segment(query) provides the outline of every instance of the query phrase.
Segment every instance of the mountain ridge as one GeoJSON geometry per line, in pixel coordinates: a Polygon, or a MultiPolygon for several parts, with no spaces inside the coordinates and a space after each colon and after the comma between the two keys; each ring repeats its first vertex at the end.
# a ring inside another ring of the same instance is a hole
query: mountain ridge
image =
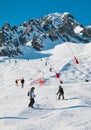
{"type": "Polygon", "coordinates": [[[62,14],[58,12],[54,13],[52,13],[44,16],[38,19],[31,19],[26,22],[24,22],[18,26],[14,25],[13,28],[9,23],[5,23],[1,29],[0,32],[0,56],[11,56],[21,54],[23,54],[22,49],[21,51],[20,46],[27,46],[26,42],[30,42],[30,45],[38,51],[46,49],[46,44],[56,44],[66,42],[73,42],[78,43],[78,42],[82,43],[86,43],[91,42],[91,26],[85,27],[81,24],[76,21],[75,19],[70,13],[66,12],[65,12],[62,14]],[[78,27],[80,31],[79,32],[75,30],[79,30],[77,29],[78,27]]]}

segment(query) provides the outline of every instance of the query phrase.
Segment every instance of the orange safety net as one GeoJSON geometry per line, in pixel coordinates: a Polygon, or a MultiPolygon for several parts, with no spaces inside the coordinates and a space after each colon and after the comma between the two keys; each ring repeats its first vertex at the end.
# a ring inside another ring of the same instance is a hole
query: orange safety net
{"type": "Polygon", "coordinates": [[[40,85],[44,85],[44,79],[40,79],[39,82],[40,85]]]}

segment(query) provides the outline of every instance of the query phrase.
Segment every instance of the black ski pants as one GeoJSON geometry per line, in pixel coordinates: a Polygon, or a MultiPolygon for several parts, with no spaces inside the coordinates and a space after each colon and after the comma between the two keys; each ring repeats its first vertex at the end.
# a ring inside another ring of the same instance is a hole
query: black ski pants
{"type": "Polygon", "coordinates": [[[31,107],[33,107],[33,105],[35,102],[34,98],[30,98],[30,102],[28,106],[31,107]]]}

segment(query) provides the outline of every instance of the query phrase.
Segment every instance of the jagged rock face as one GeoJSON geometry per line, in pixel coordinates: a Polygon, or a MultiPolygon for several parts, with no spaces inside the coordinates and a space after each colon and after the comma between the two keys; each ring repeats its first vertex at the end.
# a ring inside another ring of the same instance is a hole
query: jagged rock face
{"type": "Polygon", "coordinates": [[[91,26],[90,28],[86,27],[88,28],[85,28],[80,32],[84,35],[82,36],[91,37],[91,26]]]}
{"type": "MultiPolygon", "coordinates": [[[[51,45],[54,42],[58,41],[61,42],[67,41],[72,42],[79,42],[79,41],[83,43],[91,41],[91,29],[83,27],[82,25],[77,22],[76,21],[72,15],[68,13],[62,13],[64,14],[57,13],[53,13],[40,18],[41,19],[32,19],[27,22],[25,22],[19,26],[15,26],[11,27],[12,26],[8,23],[7,23],[1,28],[0,33],[0,47],[6,46],[10,46],[11,48],[16,47],[16,51],[20,45],[26,45],[27,42],[31,41],[31,45],[36,49],[39,50],[43,50],[41,49],[45,48],[45,44],[50,41],[51,45]],[[78,33],[75,32],[76,27],[79,27],[83,29],[78,33]]],[[[6,53],[7,52],[3,50],[3,52],[5,52],[5,55],[9,55],[10,56],[13,52],[13,50],[10,54],[6,53]]],[[[21,53],[21,51],[19,50],[13,53],[16,54],[21,53]]],[[[0,53],[0,55],[3,55],[3,53],[0,53]]]]}

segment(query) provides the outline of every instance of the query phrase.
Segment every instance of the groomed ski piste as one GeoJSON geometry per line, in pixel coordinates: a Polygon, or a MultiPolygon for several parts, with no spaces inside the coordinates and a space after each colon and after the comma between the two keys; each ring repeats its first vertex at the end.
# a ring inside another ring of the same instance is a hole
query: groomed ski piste
{"type": "Polygon", "coordinates": [[[55,47],[49,50],[45,50],[40,52],[38,52],[33,49],[30,50],[34,51],[30,54],[29,49],[24,47],[25,55],[20,56],[15,57],[17,58],[0,57],[0,130],[91,130],[91,43],[83,44],[69,43],[65,43],[56,45],[55,47]],[[28,98],[27,93],[33,85],[35,88],[35,96],[36,94],[35,100],[34,109],[28,107],[29,101],[29,96],[28,98]],[[56,95],[60,83],[59,82],[60,79],[64,82],[61,84],[64,90],[64,95],[66,100],[58,100],[58,95],[56,95]],[[53,67],[61,76],[58,78],[56,78],[54,70],[52,68],[52,72],[49,71],[50,65],[45,66],[45,61],[48,61],[53,67]],[[25,83],[24,88],[21,88],[20,81],[18,86],[16,86],[15,81],[16,79],[20,79],[25,78],[25,83]],[[79,59],[79,64],[74,63],[74,57],[69,47],[69,44],[78,61],[79,59]],[[44,85],[39,84],[38,79],[44,78],[44,85]],[[16,59],[17,63],[14,63],[16,59]]]}

